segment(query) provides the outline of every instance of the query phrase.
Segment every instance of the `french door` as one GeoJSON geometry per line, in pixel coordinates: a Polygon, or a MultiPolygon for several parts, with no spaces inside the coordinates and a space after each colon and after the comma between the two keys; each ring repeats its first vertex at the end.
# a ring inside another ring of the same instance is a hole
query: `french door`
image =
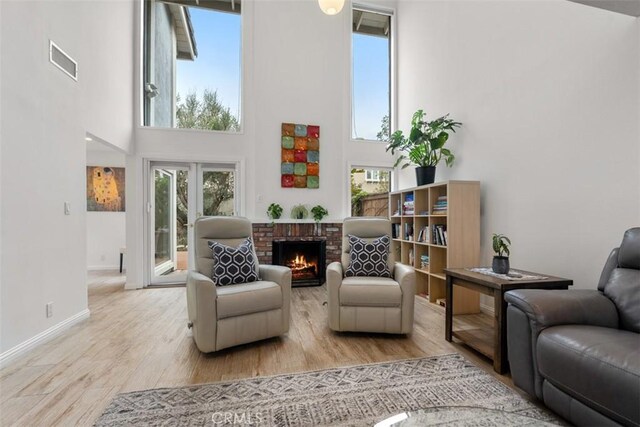
{"type": "Polygon", "coordinates": [[[237,175],[237,165],[233,163],[213,164],[209,163],[150,161],[148,171],[147,214],[147,238],[146,251],[148,285],[170,285],[186,283],[187,271],[194,265],[195,257],[193,252],[194,244],[193,225],[197,217],[221,215],[229,216],[238,214],[237,175]]]}

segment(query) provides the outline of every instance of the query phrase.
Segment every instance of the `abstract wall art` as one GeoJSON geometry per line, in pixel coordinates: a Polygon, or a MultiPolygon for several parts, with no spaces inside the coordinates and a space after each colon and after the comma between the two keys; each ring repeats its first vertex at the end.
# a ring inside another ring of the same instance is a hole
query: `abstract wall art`
{"type": "Polygon", "coordinates": [[[286,188],[308,188],[315,189],[319,188],[319,144],[320,130],[319,126],[284,123],[282,125],[281,148],[281,187],[286,188]]]}
{"type": "Polygon", "coordinates": [[[87,211],[125,212],[125,168],[119,167],[87,166],[87,211]]]}

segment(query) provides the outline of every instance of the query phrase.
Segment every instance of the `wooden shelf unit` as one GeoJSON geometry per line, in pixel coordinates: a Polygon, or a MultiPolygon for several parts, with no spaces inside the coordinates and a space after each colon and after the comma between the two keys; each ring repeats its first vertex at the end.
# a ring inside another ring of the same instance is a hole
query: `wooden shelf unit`
{"type": "MultiPolygon", "coordinates": [[[[480,258],[480,183],[476,181],[446,181],[397,191],[389,193],[389,213],[392,223],[400,225],[399,235],[392,240],[392,249],[396,260],[404,264],[413,266],[416,270],[416,294],[428,294],[428,301],[439,306],[437,300],[445,298],[445,279],[444,268],[479,266],[480,258]],[[428,242],[417,241],[421,229],[427,226],[430,232],[435,225],[445,225],[447,233],[447,246],[434,243],[430,234],[428,242]],[[447,214],[433,214],[433,209],[440,196],[447,196],[447,214]],[[414,213],[404,214],[403,203],[411,196],[414,202],[414,213]],[[421,269],[421,255],[429,255],[429,267],[421,269]],[[413,234],[408,240],[405,235],[407,224],[413,227],[413,234]]],[[[454,314],[479,313],[479,293],[468,289],[456,288],[454,295],[454,314]]]]}

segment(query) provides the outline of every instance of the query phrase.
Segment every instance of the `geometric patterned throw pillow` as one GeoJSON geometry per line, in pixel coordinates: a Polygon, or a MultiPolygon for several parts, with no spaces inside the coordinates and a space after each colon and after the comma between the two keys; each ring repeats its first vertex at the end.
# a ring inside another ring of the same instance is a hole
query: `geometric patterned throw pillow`
{"type": "Polygon", "coordinates": [[[253,254],[252,240],[248,238],[236,248],[231,247],[214,241],[209,241],[208,244],[212,250],[213,262],[212,280],[216,286],[223,286],[242,283],[254,282],[259,280],[258,269],[258,264],[253,254]]]}
{"type": "Polygon", "coordinates": [[[378,238],[370,242],[352,235],[348,235],[350,250],[349,254],[350,262],[345,274],[346,277],[358,276],[375,277],[391,277],[388,265],[388,258],[390,242],[389,236],[385,235],[378,238]]]}

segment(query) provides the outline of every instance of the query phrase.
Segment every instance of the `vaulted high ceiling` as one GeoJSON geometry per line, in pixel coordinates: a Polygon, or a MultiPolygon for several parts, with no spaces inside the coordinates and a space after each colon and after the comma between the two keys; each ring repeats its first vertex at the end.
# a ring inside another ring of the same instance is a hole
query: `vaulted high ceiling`
{"type": "Polygon", "coordinates": [[[574,2],[603,9],[636,17],[640,17],[640,0],[569,0],[574,2]]]}

